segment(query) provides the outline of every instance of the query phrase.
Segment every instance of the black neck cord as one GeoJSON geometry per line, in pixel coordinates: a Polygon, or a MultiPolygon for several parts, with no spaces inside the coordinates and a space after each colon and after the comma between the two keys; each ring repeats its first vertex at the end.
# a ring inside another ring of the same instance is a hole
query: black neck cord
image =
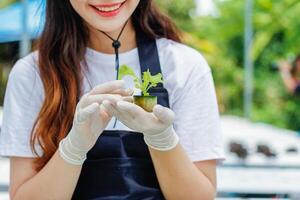
{"type": "Polygon", "coordinates": [[[119,49],[121,46],[121,44],[119,40],[122,33],[125,28],[128,21],[129,20],[127,20],[119,34],[116,40],[110,36],[106,33],[102,31],[101,32],[113,41],[112,46],[114,48],[116,57],[115,58],[115,63],[116,73],[117,71],[116,79],[118,79],[119,71],[119,49]]]}
{"type": "MultiPolygon", "coordinates": [[[[114,47],[116,57],[115,58],[115,68],[117,73],[116,76],[116,80],[118,80],[119,72],[119,49],[121,46],[121,44],[119,40],[122,33],[125,28],[128,21],[128,19],[122,28],[116,40],[110,36],[106,33],[102,31],[101,32],[113,41],[112,44],[113,49],[114,47]]],[[[115,119],[114,126],[113,125],[114,129],[116,127],[117,119],[115,119]]]]}

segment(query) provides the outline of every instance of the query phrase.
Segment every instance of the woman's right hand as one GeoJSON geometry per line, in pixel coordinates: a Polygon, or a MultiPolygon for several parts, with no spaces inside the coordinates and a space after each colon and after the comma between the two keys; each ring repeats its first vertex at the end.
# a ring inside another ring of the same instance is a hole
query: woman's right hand
{"type": "Polygon", "coordinates": [[[124,84],[124,80],[117,80],[115,81],[108,82],[99,85],[94,88],[89,92],[82,96],[76,107],[76,110],[74,116],[73,125],[68,135],[60,142],[59,147],[59,151],[62,158],[66,161],[71,164],[80,165],[85,161],[87,152],[95,145],[98,138],[101,134],[109,122],[112,116],[106,110],[102,103],[105,100],[116,102],[122,100],[129,101],[133,101],[131,96],[133,92],[132,90],[126,90],[123,88],[124,84]]]}

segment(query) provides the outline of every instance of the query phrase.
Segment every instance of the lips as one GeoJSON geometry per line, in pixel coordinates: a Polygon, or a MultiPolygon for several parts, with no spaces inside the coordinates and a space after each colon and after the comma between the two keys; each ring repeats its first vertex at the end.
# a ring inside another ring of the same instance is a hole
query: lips
{"type": "Polygon", "coordinates": [[[120,9],[120,7],[124,4],[126,0],[124,1],[116,3],[106,4],[91,5],[93,8],[100,12],[105,13],[115,12],[120,9]]]}

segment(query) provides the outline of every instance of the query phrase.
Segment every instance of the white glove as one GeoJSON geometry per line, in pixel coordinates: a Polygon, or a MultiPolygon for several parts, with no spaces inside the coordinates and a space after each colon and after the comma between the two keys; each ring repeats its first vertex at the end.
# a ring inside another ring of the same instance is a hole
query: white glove
{"type": "Polygon", "coordinates": [[[131,129],[135,130],[144,134],[144,140],[147,145],[152,148],[158,150],[163,151],[167,151],[172,149],[179,143],[179,139],[173,128],[173,123],[175,116],[174,112],[170,109],[159,105],[154,106],[153,113],[146,112],[145,110],[135,104],[123,101],[118,101],[117,103],[106,100],[102,102],[107,111],[111,112],[111,114],[115,116],[125,125],[131,129]]]}
{"type": "Polygon", "coordinates": [[[131,101],[132,90],[126,90],[122,88],[124,85],[124,81],[117,80],[98,85],[89,92],[82,96],[76,107],[76,110],[74,116],[73,125],[68,135],[60,142],[59,147],[59,152],[62,158],[67,162],[71,164],[77,165],[81,165],[85,161],[87,152],[94,146],[98,138],[105,128],[109,122],[112,116],[106,110],[101,103],[106,99],[115,102],[122,100],[131,101]]]}

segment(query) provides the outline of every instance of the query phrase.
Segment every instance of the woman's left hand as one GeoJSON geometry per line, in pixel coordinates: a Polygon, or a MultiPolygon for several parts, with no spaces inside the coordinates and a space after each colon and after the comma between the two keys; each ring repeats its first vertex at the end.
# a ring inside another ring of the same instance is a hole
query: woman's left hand
{"type": "Polygon", "coordinates": [[[164,151],[170,150],[174,148],[178,144],[179,140],[177,135],[174,130],[173,125],[174,120],[175,116],[174,112],[170,109],[159,105],[154,106],[152,113],[146,111],[140,107],[134,104],[125,101],[111,102],[106,100],[102,103],[111,114],[115,116],[125,125],[131,129],[140,132],[144,134],[144,139],[147,145],[157,150],[164,151]]]}

